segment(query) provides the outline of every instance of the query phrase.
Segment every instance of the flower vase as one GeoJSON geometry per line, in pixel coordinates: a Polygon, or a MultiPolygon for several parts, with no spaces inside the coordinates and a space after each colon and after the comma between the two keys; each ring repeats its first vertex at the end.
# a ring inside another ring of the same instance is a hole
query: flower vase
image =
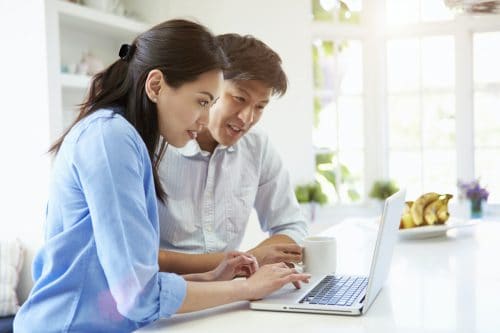
{"type": "Polygon", "coordinates": [[[475,200],[470,200],[470,214],[471,218],[482,218],[483,214],[483,200],[479,199],[473,199],[475,200]]]}

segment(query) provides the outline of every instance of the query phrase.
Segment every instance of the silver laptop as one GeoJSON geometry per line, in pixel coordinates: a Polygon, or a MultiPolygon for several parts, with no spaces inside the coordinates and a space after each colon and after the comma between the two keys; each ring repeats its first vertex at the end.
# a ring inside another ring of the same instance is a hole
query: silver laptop
{"type": "Polygon", "coordinates": [[[401,190],[386,199],[383,211],[368,277],[358,276],[345,276],[331,275],[311,276],[310,288],[296,289],[290,285],[283,288],[261,300],[250,302],[251,309],[261,310],[295,312],[352,315],[361,315],[367,311],[379,293],[388,275],[394,247],[397,240],[397,233],[405,199],[405,190],[401,190]]]}

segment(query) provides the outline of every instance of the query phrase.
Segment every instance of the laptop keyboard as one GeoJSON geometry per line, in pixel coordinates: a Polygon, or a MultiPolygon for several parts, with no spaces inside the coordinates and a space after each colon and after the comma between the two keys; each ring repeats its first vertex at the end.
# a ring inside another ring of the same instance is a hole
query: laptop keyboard
{"type": "Polygon", "coordinates": [[[359,277],[343,276],[339,277],[330,275],[327,276],[312,289],[299,303],[317,304],[324,305],[351,306],[361,293],[366,290],[368,279],[365,277],[359,277]]]}

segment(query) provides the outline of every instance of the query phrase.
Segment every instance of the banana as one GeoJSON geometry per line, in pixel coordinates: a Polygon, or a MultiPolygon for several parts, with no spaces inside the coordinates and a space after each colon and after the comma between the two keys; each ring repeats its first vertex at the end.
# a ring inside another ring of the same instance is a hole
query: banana
{"type": "Polygon", "coordinates": [[[450,194],[446,194],[441,197],[445,196],[443,197],[445,198],[441,198],[442,204],[440,208],[436,212],[438,220],[435,224],[444,224],[448,219],[450,215],[448,211],[448,203],[451,198],[454,196],[450,194]]]}
{"type": "Polygon", "coordinates": [[[441,195],[434,192],[429,192],[419,197],[415,202],[411,201],[406,201],[400,223],[400,229],[412,228],[418,226],[443,224],[449,219],[448,204],[449,200],[454,196],[450,194],[445,194],[441,195]]]}
{"type": "Polygon", "coordinates": [[[413,204],[413,201],[406,201],[405,204],[403,212],[400,223],[400,229],[403,229],[415,227],[417,225],[415,225],[411,216],[410,209],[413,204]]]}
{"type": "Polygon", "coordinates": [[[424,220],[424,210],[427,205],[436,200],[439,196],[439,194],[434,192],[430,192],[420,196],[413,204],[410,209],[410,213],[414,223],[417,226],[423,225],[425,221],[424,220]]]}
{"type": "Polygon", "coordinates": [[[437,211],[443,207],[444,203],[443,199],[446,197],[444,196],[439,196],[438,198],[425,206],[424,211],[424,222],[429,225],[433,225],[437,223],[438,222],[438,218],[437,211]]]}

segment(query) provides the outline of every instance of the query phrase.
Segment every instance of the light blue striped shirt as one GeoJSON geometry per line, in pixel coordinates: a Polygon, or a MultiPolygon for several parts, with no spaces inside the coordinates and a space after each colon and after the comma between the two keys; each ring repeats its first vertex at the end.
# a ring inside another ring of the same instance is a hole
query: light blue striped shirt
{"type": "Polygon", "coordinates": [[[253,207],[256,209],[262,230],[272,234],[284,234],[299,242],[307,235],[307,225],[296,200],[289,176],[283,165],[281,158],[263,131],[253,128],[234,145],[229,147],[218,145],[212,154],[201,150],[197,142],[192,140],[183,148],[168,147],[159,167],[160,178],[167,194],[167,205],[159,203],[160,229],[160,248],[188,253],[204,253],[234,250],[239,248],[253,207]]]}
{"type": "Polygon", "coordinates": [[[178,275],[158,272],[159,229],[156,198],[150,160],[146,147],[136,130],[123,117],[108,110],[100,110],[81,121],[67,135],[54,162],[47,212],[45,244],[34,259],[33,268],[34,286],[29,297],[16,316],[14,326],[16,332],[129,332],[160,318],[173,314],[182,304],[186,291],[186,282],[178,275]]]}

